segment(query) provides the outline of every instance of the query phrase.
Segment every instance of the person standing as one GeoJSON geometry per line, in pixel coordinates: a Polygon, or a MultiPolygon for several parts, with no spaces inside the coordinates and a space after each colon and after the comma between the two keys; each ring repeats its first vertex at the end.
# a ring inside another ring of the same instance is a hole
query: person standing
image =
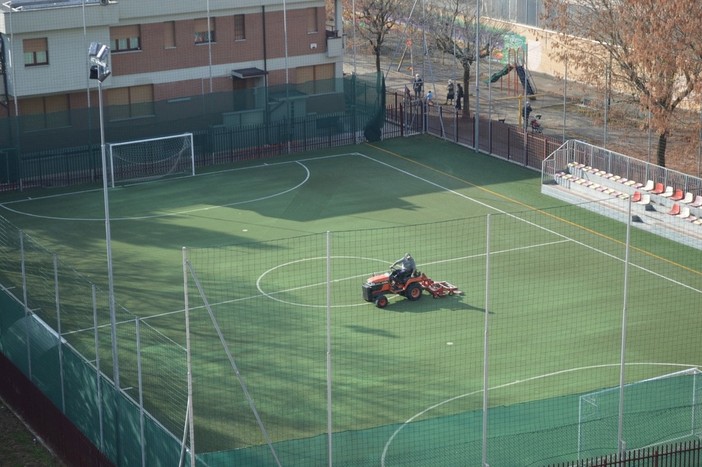
{"type": "Polygon", "coordinates": [[[462,100],[464,96],[463,86],[459,83],[457,84],[456,99],[456,108],[457,110],[461,110],[462,106],[462,100]]]}
{"type": "Polygon", "coordinates": [[[419,74],[416,74],[414,79],[413,86],[414,91],[415,95],[416,98],[420,98],[422,96],[423,86],[423,80],[419,74]]]}
{"type": "Polygon", "coordinates": [[[453,104],[454,102],[455,92],[454,85],[453,81],[449,79],[448,81],[447,88],[447,96],[446,100],[445,105],[453,104]]]}
{"type": "Polygon", "coordinates": [[[525,130],[527,127],[528,129],[530,113],[531,114],[533,109],[532,108],[529,100],[527,100],[525,105],[523,109],[524,124],[525,130]]]}
{"type": "Polygon", "coordinates": [[[426,101],[428,106],[433,106],[433,92],[430,90],[429,90],[426,95],[426,101]]]}

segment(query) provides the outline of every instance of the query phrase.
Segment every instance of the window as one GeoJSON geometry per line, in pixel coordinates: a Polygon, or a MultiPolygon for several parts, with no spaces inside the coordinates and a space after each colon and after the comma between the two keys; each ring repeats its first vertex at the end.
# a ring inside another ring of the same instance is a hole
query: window
{"type": "Polygon", "coordinates": [[[46,65],[48,64],[48,43],[47,38],[38,38],[36,39],[27,39],[23,40],[24,60],[25,66],[46,65]]]}
{"type": "Polygon", "coordinates": [[[314,33],[318,32],[318,15],[317,17],[318,9],[316,8],[307,8],[307,33],[314,33]]]}
{"type": "Polygon", "coordinates": [[[138,25],[115,27],[110,29],[111,43],[111,48],[112,52],[119,52],[139,50],[141,49],[140,38],[140,29],[138,25]]]}
{"type": "Polygon", "coordinates": [[[19,100],[19,112],[23,122],[22,126],[24,131],[34,131],[55,128],[62,128],[70,126],[69,99],[67,95],[56,95],[52,96],[48,96],[28,98],[19,100]]]}
{"type": "Polygon", "coordinates": [[[195,20],[194,39],[195,44],[199,44],[206,43],[215,42],[215,22],[214,18],[209,18],[209,22],[207,18],[195,20]]]}
{"type": "Polygon", "coordinates": [[[155,115],[153,96],[153,85],[142,85],[123,88],[111,89],[107,91],[107,96],[109,120],[123,120],[132,118],[147,117],[155,115]]]}
{"type": "Polygon", "coordinates": [[[234,39],[238,41],[239,40],[246,40],[245,21],[245,15],[240,14],[238,15],[234,15],[234,39]]]}
{"type": "Polygon", "coordinates": [[[175,37],[175,21],[172,21],[164,23],[164,48],[176,48],[175,37]]]}

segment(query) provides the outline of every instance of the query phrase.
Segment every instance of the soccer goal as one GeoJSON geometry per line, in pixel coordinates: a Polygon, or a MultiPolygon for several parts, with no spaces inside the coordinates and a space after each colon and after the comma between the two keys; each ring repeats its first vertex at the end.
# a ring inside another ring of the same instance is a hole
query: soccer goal
{"type": "MultiPolygon", "coordinates": [[[[624,407],[622,436],[627,450],[643,448],[660,444],[690,440],[700,437],[702,433],[702,416],[700,412],[702,401],[702,382],[700,369],[691,368],[677,372],[624,385],[624,407]]],[[[578,459],[587,458],[616,453],[618,449],[620,387],[614,387],[583,395],[579,399],[578,448],[578,459]]]]}
{"type": "Polygon", "coordinates": [[[179,174],[195,175],[195,166],[193,137],[192,133],[185,133],[176,135],[115,143],[108,143],[107,148],[107,155],[109,159],[109,165],[111,185],[114,188],[116,182],[141,182],[179,174]]]}

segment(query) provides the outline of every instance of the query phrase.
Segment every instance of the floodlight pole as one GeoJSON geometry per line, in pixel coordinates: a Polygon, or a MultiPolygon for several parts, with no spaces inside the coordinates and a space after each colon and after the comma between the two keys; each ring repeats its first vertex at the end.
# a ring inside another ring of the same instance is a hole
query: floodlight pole
{"type": "Polygon", "coordinates": [[[109,208],[108,181],[105,138],[102,83],[111,73],[107,65],[107,58],[110,50],[108,46],[93,42],[89,49],[89,58],[95,68],[91,67],[90,78],[98,80],[99,118],[102,171],[106,246],[108,281],[108,294],[111,334],[113,365],[113,378],[115,387],[118,391],[120,387],[116,323],[116,308],[114,292],[111,239],[110,215],[109,208]]]}
{"type": "Polygon", "coordinates": [[[113,270],[112,261],[111,234],[108,187],[108,181],[104,127],[103,97],[102,88],[102,82],[98,81],[98,88],[100,127],[101,149],[104,206],[106,247],[108,276],[108,291],[111,331],[113,358],[113,363],[114,383],[117,389],[120,389],[117,347],[116,318],[116,308],[114,290],[113,270]]]}

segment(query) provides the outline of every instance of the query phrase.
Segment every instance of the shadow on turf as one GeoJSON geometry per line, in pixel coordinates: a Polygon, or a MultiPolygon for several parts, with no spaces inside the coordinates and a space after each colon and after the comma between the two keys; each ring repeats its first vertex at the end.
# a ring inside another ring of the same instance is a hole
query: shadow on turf
{"type": "MultiPolygon", "coordinates": [[[[486,309],[478,307],[455,300],[448,302],[452,298],[436,299],[442,302],[434,302],[429,296],[424,299],[418,302],[414,302],[407,300],[391,300],[389,305],[385,308],[378,311],[409,313],[425,313],[436,312],[447,309],[454,311],[462,310],[469,311],[478,311],[484,313],[486,309]]],[[[490,312],[492,315],[494,312],[490,312]]]]}

